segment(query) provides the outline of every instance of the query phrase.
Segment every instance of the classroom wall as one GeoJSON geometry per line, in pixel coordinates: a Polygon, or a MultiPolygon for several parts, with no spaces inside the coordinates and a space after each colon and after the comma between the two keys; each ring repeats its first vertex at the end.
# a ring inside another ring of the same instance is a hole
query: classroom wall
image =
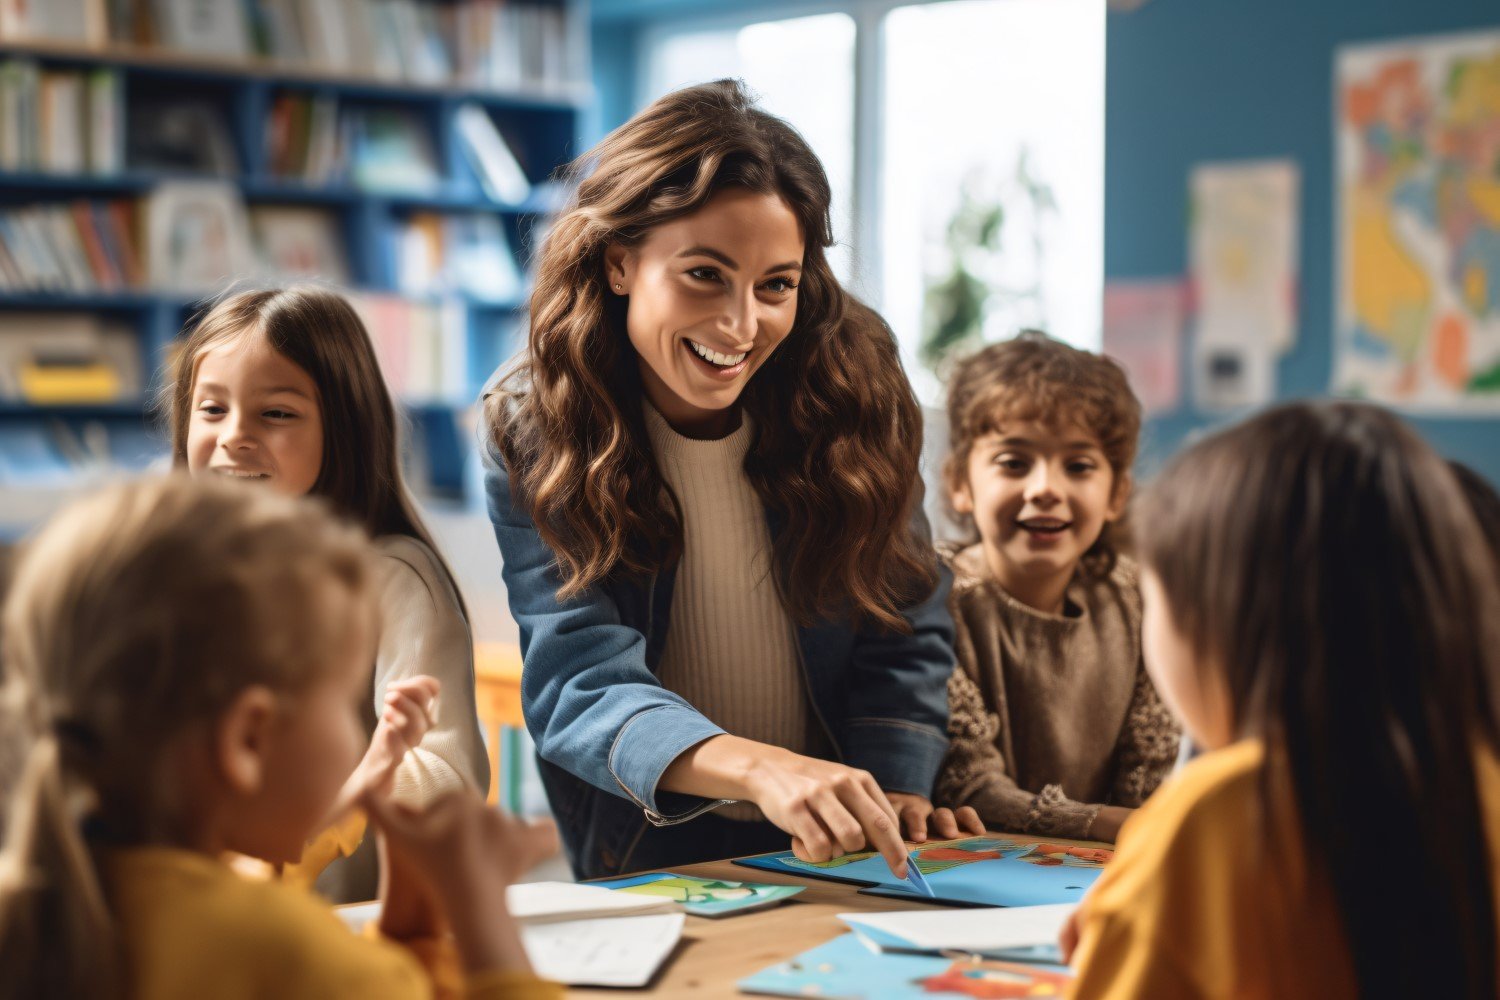
{"type": "MultiPolygon", "coordinates": [[[[1341,44],[1500,27],[1500,5],[1493,0],[1151,0],[1134,12],[1111,12],[1107,20],[1105,280],[1180,275],[1187,269],[1187,188],[1190,169],[1201,161],[1283,157],[1294,159],[1301,169],[1301,307],[1297,344],[1278,366],[1279,396],[1290,398],[1325,395],[1331,379],[1334,298],[1333,85],[1335,49],[1341,44]]],[[[1500,484],[1500,419],[1412,419],[1439,451],[1474,467],[1500,484]]],[[[1226,418],[1184,409],[1148,421],[1141,464],[1146,475],[1193,433],[1226,418]]]]}

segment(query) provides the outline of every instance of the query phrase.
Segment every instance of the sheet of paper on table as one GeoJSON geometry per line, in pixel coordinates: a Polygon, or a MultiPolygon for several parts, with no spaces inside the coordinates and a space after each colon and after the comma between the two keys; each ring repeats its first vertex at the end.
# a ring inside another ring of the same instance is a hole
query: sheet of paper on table
{"type": "Polygon", "coordinates": [[[579,920],[599,917],[630,916],[677,912],[677,908],[670,899],[621,893],[596,885],[561,882],[516,883],[508,888],[506,894],[507,909],[521,923],[539,923],[563,920],[579,920]]]}
{"type": "Polygon", "coordinates": [[[521,927],[522,941],[536,975],[572,986],[640,987],[647,985],[660,965],[671,953],[680,937],[685,918],[681,913],[528,924],[521,927]]]}
{"type": "Polygon", "coordinates": [[[960,951],[975,954],[1011,953],[1018,949],[1042,948],[1051,955],[1064,925],[1075,908],[1074,904],[1053,904],[1024,907],[908,910],[897,912],[855,912],[838,914],[839,920],[881,948],[929,952],[960,951]]]}

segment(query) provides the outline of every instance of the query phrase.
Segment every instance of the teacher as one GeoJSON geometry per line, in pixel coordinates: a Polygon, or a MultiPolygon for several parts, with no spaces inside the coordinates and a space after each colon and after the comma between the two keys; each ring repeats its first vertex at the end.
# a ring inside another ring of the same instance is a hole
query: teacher
{"type": "Polygon", "coordinates": [[[524,656],[523,703],[547,791],[576,875],[588,878],[787,848],[815,862],[869,847],[905,876],[903,839],[981,831],[975,816],[933,809],[928,798],[946,747],[946,683],[953,666],[947,578],[932,549],[920,503],[921,418],[888,327],[841,288],[828,265],[830,190],[823,167],[794,128],[755,107],[739,83],[722,81],[673,92],[619,128],[573,166],[582,182],[540,250],[526,353],[485,399],[488,500],[524,656]]]}

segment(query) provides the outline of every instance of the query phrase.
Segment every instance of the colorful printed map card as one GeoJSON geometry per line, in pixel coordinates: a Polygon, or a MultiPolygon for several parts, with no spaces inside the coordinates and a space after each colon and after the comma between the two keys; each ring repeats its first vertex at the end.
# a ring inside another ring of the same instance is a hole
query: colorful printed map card
{"type": "Polygon", "coordinates": [[[891,898],[988,906],[1025,906],[1078,902],[1113,855],[1113,850],[1044,843],[1026,843],[1000,838],[980,837],[931,844],[912,851],[910,856],[934,893],[924,897],[894,875],[877,852],[861,852],[819,863],[802,861],[789,851],[740,859],[735,864],[757,869],[857,884],[868,894],[891,898]]]}
{"type": "Polygon", "coordinates": [[[779,904],[803,891],[806,887],[697,878],[668,873],[655,873],[591,883],[609,889],[638,895],[664,897],[678,902],[688,914],[705,917],[719,917],[755,911],[779,904]]]}
{"type": "Polygon", "coordinates": [[[994,999],[1064,996],[1073,976],[1066,966],[1010,963],[979,959],[872,953],[852,934],[847,934],[741,981],[737,986],[743,993],[797,997],[842,998],[846,1000],[892,1000],[970,997],[994,999]]]}

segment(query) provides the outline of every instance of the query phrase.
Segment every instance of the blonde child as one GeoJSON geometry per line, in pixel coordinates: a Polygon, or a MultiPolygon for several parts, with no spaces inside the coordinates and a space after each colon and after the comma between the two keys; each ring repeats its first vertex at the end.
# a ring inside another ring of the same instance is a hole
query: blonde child
{"type": "Polygon", "coordinates": [[[1159,791],[1126,826],[1117,854],[1077,914],[1078,997],[1496,997],[1497,989],[1496,883],[1500,876],[1500,605],[1488,546],[1451,470],[1411,430],[1388,412],[1364,404],[1332,403],[1280,407],[1193,446],[1162,474],[1141,507],[1140,550],[1144,567],[1146,660],[1167,702],[1205,753],[1159,791]]]}
{"type": "Polygon", "coordinates": [[[113,488],[66,508],[27,546],[4,609],[0,733],[11,744],[0,886],[0,997],[166,997],[417,998],[445,986],[478,997],[555,997],[562,991],[531,976],[503,898],[508,881],[555,843],[555,830],[521,824],[487,808],[473,791],[451,792],[416,811],[368,795],[364,803],[384,838],[388,860],[380,941],[356,937],[316,898],[277,883],[239,879],[219,858],[229,850],[283,862],[295,860],[343,785],[367,739],[361,716],[376,633],[378,572],[365,539],[313,505],[264,492],[173,476],[113,488]]]}
{"type": "MultiPolygon", "coordinates": [[[[410,500],[401,474],[395,411],[365,328],[346,299],[315,286],[247,291],[227,297],[208,312],[188,337],[170,373],[163,407],[169,419],[174,463],[198,476],[221,476],[286,494],[324,497],[337,513],[368,531],[379,553],[381,632],[369,679],[374,696],[364,717],[367,733],[374,736],[381,715],[407,734],[399,740],[376,739],[343,800],[353,799],[363,783],[384,781],[395,761],[395,796],[402,801],[421,801],[449,788],[488,788],[489,768],[475,707],[471,634],[463,602],[453,579],[410,500]],[[435,722],[427,716],[439,686],[444,704],[435,722]],[[424,675],[438,684],[414,683],[424,675]]],[[[376,861],[370,844],[356,851],[364,831],[356,813],[344,825],[327,830],[311,847],[303,871],[312,876],[331,858],[354,855],[329,867],[317,886],[336,902],[371,898],[376,861]]]]}
{"type": "Polygon", "coordinates": [[[1174,763],[1180,737],[1143,667],[1140,652],[1141,603],[1135,565],[1118,552],[1117,529],[1127,501],[1141,411],[1122,371],[1111,361],[1029,331],[1010,341],[989,346],[959,364],[949,390],[950,456],[945,469],[951,509],[977,529],[978,542],[950,555],[955,581],[949,604],[955,621],[957,666],[949,684],[951,747],[939,777],[937,797],[945,807],[974,810],[987,828],[1112,842],[1123,820],[1152,792],[1174,763]]]}

